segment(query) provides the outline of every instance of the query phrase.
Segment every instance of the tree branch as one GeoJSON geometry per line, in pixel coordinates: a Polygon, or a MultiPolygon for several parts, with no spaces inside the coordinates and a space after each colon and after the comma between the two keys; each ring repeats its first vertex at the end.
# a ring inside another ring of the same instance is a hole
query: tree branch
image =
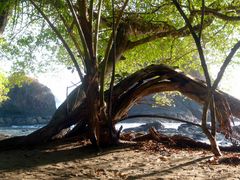
{"type": "Polygon", "coordinates": [[[64,17],[60,14],[60,18],[62,21],[67,31],[75,46],[77,50],[79,55],[81,58],[83,62],[84,63],[85,63],[84,60],[83,55],[83,51],[82,53],[81,49],[80,45],[79,45],[77,40],[73,33],[72,29],[71,28],[67,23],[67,22],[64,17]]]}
{"type": "MultiPolygon", "coordinates": [[[[206,7],[205,8],[205,12],[204,10],[205,15],[208,15],[213,16],[220,19],[227,21],[240,21],[240,16],[229,16],[222,13],[218,12],[218,10],[213,9],[206,7]]],[[[192,13],[195,13],[200,14],[201,12],[201,10],[193,10],[192,13]]]]}
{"type": "Polygon", "coordinates": [[[183,18],[186,24],[189,29],[194,40],[198,49],[199,54],[201,63],[204,73],[208,87],[211,87],[211,81],[210,76],[208,70],[208,69],[205,58],[201,44],[201,40],[197,35],[194,29],[191,24],[186,15],[180,6],[180,4],[176,1],[178,0],[172,0],[177,9],[183,18]]]}
{"type": "Polygon", "coordinates": [[[238,41],[231,50],[230,53],[229,53],[221,67],[219,72],[218,73],[216,80],[214,82],[211,90],[214,91],[217,87],[222,78],[225,71],[228,65],[231,61],[234,55],[240,47],[240,41],[238,41]]]}
{"type": "MultiPolygon", "coordinates": [[[[177,30],[172,30],[163,32],[155,33],[144,38],[136,41],[130,41],[128,44],[127,48],[128,50],[132,49],[137,46],[150,42],[163,37],[184,37],[190,35],[191,33],[188,28],[189,27],[185,26],[177,30]]],[[[196,31],[200,29],[201,25],[199,24],[200,25],[193,26],[194,31],[196,31]]],[[[206,27],[211,24],[211,21],[205,21],[205,27],[206,27]]]]}
{"type": "Polygon", "coordinates": [[[202,0],[202,6],[201,19],[201,26],[199,32],[199,39],[201,39],[202,32],[203,30],[204,18],[205,12],[204,14],[205,10],[205,2],[206,1],[202,0]]]}
{"type": "Polygon", "coordinates": [[[72,3],[71,0],[67,0],[68,5],[71,12],[73,16],[74,21],[76,24],[78,31],[80,37],[83,45],[84,53],[86,57],[84,57],[84,60],[86,65],[86,69],[88,72],[90,68],[89,61],[91,60],[91,56],[89,50],[89,48],[87,44],[86,39],[83,32],[81,25],[77,17],[76,11],[75,11],[72,3]]]}
{"type": "Polygon", "coordinates": [[[94,54],[97,59],[98,57],[98,41],[99,29],[101,18],[102,2],[102,0],[99,0],[98,5],[98,10],[96,23],[95,28],[94,44],[94,54]]]}
{"type": "MultiPolygon", "coordinates": [[[[113,46],[113,39],[117,38],[116,37],[116,35],[117,31],[114,31],[114,33],[112,32],[110,39],[109,39],[105,54],[103,62],[103,66],[101,70],[100,85],[100,102],[103,107],[104,101],[104,83],[106,71],[109,59],[109,55],[111,50],[113,46]]],[[[115,30],[116,29],[117,29],[119,25],[121,19],[125,8],[126,8],[127,5],[129,0],[126,0],[123,5],[121,10],[118,16],[115,24],[113,24],[115,30]]]]}
{"type": "Polygon", "coordinates": [[[29,0],[32,4],[42,16],[47,22],[51,28],[55,33],[58,37],[59,39],[62,43],[65,48],[70,56],[73,62],[75,67],[82,82],[83,82],[83,75],[76,59],[72,51],[65,40],[64,39],[60,32],[57,29],[51,22],[44,12],[43,12],[33,0],[29,0]]]}

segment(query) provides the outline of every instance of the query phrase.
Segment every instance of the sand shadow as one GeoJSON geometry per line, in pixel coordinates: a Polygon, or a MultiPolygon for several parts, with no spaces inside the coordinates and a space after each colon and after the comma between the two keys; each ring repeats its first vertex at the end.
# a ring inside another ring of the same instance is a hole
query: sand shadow
{"type": "Polygon", "coordinates": [[[129,176],[128,179],[139,179],[143,178],[144,179],[153,176],[157,177],[157,176],[161,179],[162,176],[174,173],[174,171],[179,170],[177,169],[185,167],[191,165],[192,165],[198,162],[208,159],[213,156],[205,156],[207,157],[203,157],[195,159],[190,161],[175,165],[172,167],[158,171],[154,171],[150,173],[146,174],[146,173],[138,175],[133,176],[129,176]]]}
{"type": "Polygon", "coordinates": [[[59,147],[59,143],[57,147],[51,146],[51,148],[47,147],[41,147],[37,149],[27,150],[22,150],[0,151],[0,170],[8,172],[9,171],[14,171],[20,169],[26,169],[55,163],[66,162],[76,160],[90,159],[99,156],[106,155],[106,154],[118,151],[124,151],[131,150],[126,147],[131,147],[134,145],[126,144],[122,144],[116,147],[109,148],[105,148],[100,151],[95,147],[91,145],[79,146],[69,144],[64,144],[63,147],[59,147]]]}

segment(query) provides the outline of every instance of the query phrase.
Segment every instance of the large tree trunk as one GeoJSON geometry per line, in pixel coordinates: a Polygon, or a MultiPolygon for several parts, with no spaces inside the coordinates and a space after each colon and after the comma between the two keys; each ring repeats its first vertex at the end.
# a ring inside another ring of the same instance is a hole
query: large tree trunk
{"type": "MultiPolygon", "coordinates": [[[[177,91],[201,104],[203,104],[207,97],[208,92],[206,84],[203,82],[184,74],[178,70],[173,69],[163,65],[151,65],[133,74],[122,81],[114,87],[113,94],[113,102],[112,117],[113,125],[128,115],[126,114],[132,106],[143,97],[152,93],[168,91],[177,91]]],[[[82,129],[89,130],[89,113],[91,113],[91,109],[88,109],[89,100],[88,99],[90,95],[86,97],[84,94],[81,86],[79,86],[71,93],[66,101],[59,107],[48,125],[27,136],[11,139],[11,138],[4,141],[0,142],[0,148],[27,146],[38,145],[52,140],[57,137],[64,137],[64,135],[59,136],[60,132],[74,124],[80,124],[77,128],[82,129]]],[[[240,118],[240,101],[233,97],[221,91],[216,91],[214,94],[217,111],[217,118],[221,126],[221,131],[229,135],[231,131],[230,120],[232,116],[240,118]]],[[[103,128],[100,124],[99,129],[103,128]]],[[[99,121],[101,121],[100,117],[99,121]]],[[[103,132],[102,136],[104,136],[103,132]]]]}
{"type": "Polygon", "coordinates": [[[5,11],[0,12],[0,35],[3,33],[5,28],[7,24],[9,14],[8,10],[3,10],[5,11]]]}

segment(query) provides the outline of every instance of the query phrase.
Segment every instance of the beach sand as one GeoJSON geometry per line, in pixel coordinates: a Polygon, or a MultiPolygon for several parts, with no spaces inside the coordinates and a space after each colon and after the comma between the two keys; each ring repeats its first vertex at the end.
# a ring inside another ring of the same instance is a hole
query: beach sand
{"type": "Polygon", "coordinates": [[[240,166],[234,165],[220,164],[215,161],[211,161],[212,154],[208,151],[202,150],[180,149],[170,148],[155,142],[151,141],[136,144],[132,143],[124,143],[118,147],[104,149],[100,152],[95,150],[88,142],[74,141],[75,142],[56,143],[36,149],[28,150],[18,150],[4,151],[0,152],[0,180],[8,179],[15,180],[22,179],[26,180],[37,179],[92,179],[177,179],[181,180],[196,179],[240,179],[239,168],[240,166]]]}

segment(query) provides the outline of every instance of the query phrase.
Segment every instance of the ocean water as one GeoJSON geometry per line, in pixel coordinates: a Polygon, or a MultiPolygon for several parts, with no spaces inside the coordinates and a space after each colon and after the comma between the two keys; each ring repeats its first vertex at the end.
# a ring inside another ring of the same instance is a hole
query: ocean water
{"type": "MultiPolygon", "coordinates": [[[[40,128],[44,126],[45,125],[39,124],[38,125],[24,126],[16,126],[4,127],[0,127],[0,134],[3,134],[9,136],[18,136],[27,135],[40,128]]],[[[180,133],[175,133],[180,125],[185,123],[175,123],[161,122],[164,126],[166,128],[162,131],[159,132],[169,135],[179,134],[180,133]],[[167,128],[168,129],[171,129],[175,132],[168,132],[167,128]]],[[[124,123],[120,123],[116,124],[116,128],[117,130],[122,126],[123,126],[123,130],[128,128],[132,128],[137,127],[141,125],[146,124],[146,122],[144,123],[130,123],[122,122],[124,123]]],[[[231,142],[223,137],[225,136],[221,134],[217,134],[217,143],[223,146],[227,146],[231,145],[231,142]]],[[[201,142],[208,143],[209,145],[209,141],[206,137],[196,138],[195,138],[193,134],[189,133],[185,134],[182,134],[186,136],[194,139],[201,142]]]]}
{"type": "MultiPolygon", "coordinates": [[[[121,123],[117,123],[115,126],[117,130],[122,126],[123,128],[123,130],[128,128],[132,128],[140,126],[145,124],[147,123],[123,123],[119,122],[121,123]]],[[[162,126],[163,124],[165,128],[167,128],[178,129],[178,128],[181,124],[185,124],[183,123],[175,123],[161,122],[162,126]]]]}
{"type": "Polygon", "coordinates": [[[40,128],[44,126],[43,124],[39,124],[35,125],[31,125],[21,126],[17,126],[13,125],[15,126],[4,127],[0,127],[0,134],[3,134],[9,136],[18,136],[27,135],[40,128]]]}
{"type": "MultiPolygon", "coordinates": [[[[45,125],[40,124],[36,124],[38,125],[14,126],[4,127],[0,127],[0,134],[8,135],[9,136],[18,136],[27,135],[40,128],[44,126],[45,125]]],[[[142,125],[147,123],[119,123],[115,125],[116,129],[119,129],[122,125],[124,129],[137,127],[141,125],[142,125]]],[[[161,123],[167,128],[172,128],[177,129],[177,127],[184,123],[161,123]]]]}

